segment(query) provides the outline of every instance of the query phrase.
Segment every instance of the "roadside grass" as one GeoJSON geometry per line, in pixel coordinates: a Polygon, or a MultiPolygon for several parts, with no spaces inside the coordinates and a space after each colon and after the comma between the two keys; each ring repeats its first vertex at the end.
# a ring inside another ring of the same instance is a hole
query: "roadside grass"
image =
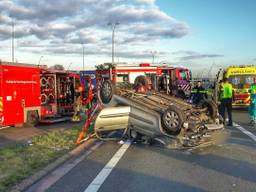
{"type": "MultiPolygon", "coordinates": [[[[76,145],[75,142],[78,135],[82,128],[77,126],[76,127],[62,131],[57,131],[51,132],[45,135],[36,136],[26,143],[20,143],[10,147],[0,149],[0,192],[8,191],[8,189],[27,177],[44,167],[66,153],[75,148],[76,145]]],[[[92,127],[89,128],[88,133],[93,131],[92,127]]]]}

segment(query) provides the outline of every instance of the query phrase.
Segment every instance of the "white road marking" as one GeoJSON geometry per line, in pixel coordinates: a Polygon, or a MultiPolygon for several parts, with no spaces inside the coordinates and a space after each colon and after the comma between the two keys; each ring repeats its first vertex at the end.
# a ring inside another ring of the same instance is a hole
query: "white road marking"
{"type": "Polygon", "coordinates": [[[95,178],[90,185],[86,188],[84,192],[97,192],[100,188],[101,186],[110,174],[113,169],[114,168],[125,153],[128,148],[130,147],[131,143],[131,141],[126,141],[122,146],[115,154],[111,159],[100,172],[95,178]]]}
{"type": "Polygon", "coordinates": [[[234,127],[235,127],[241,131],[252,139],[256,142],[256,136],[252,133],[249,131],[248,131],[244,128],[238,124],[236,123],[234,123],[234,127]]]}
{"type": "Polygon", "coordinates": [[[84,154],[73,161],[71,162],[67,162],[65,163],[61,166],[48,175],[37,183],[31,186],[26,192],[33,192],[31,191],[43,192],[47,190],[49,188],[55,183],[62,177],[75,167],[75,166],[81,162],[89,155],[99,147],[104,142],[98,142],[88,150],[84,154]]]}

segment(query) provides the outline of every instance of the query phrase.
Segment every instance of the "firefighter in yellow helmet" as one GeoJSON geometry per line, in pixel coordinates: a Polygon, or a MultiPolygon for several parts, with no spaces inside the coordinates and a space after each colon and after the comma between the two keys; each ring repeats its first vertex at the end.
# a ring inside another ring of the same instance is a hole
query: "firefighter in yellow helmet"
{"type": "Polygon", "coordinates": [[[227,110],[229,122],[228,121],[228,126],[233,126],[232,115],[232,103],[234,96],[233,91],[232,84],[229,83],[227,78],[225,78],[223,79],[222,90],[222,95],[221,100],[220,113],[224,120],[225,123],[225,111],[227,110]]]}

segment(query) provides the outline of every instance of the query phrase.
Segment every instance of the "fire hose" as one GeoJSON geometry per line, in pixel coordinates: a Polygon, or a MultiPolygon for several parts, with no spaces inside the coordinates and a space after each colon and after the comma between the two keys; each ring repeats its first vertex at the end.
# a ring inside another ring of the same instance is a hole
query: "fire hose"
{"type": "MultiPolygon", "coordinates": [[[[82,130],[79,135],[76,141],[76,144],[81,144],[82,141],[85,136],[87,131],[91,124],[95,119],[96,115],[95,115],[100,108],[100,104],[97,103],[89,108],[86,113],[87,119],[84,126],[83,126],[82,130]]],[[[90,78],[89,79],[89,91],[88,96],[84,102],[82,103],[85,105],[87,105],[91,103],[93,99],[92,82],[90,78]]]]}
{"type": "Polygon", "coordinates": [[[81,143],[83,140],[84,136],[85,136],[88,129],[93,121],[95,120],[96,116],[95,114],[97,113],[100,108],[101,108],[99,104],[98,103],[92,107],[93,109],[91,113],[89,114],[88,118],[85,123],[85,124],[82,129],[82,130],[79,135],[76,141],[76,144],[81,144],[81,143]]]}

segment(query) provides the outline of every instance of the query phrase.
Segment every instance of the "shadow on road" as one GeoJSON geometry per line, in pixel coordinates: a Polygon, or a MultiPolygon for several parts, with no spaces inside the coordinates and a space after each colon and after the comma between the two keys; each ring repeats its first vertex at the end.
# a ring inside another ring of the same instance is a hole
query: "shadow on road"
{"type": "MultiPolygon", "coordinates": [[[[179,151],[173,151],[165,149],[163,150],[156,150],[152,148],[155,152],[178,160],[181,161],[189,163],[219,172],[235,177],[256,183],[256,165],[246,162],[229,158],[224,157],[215,155],[213,154],[205,154],[201,155],[196,153],[187,154],[183,152],[179,151]]],[[[148,150],[150,150],[149,147],[148,150]]]]}

